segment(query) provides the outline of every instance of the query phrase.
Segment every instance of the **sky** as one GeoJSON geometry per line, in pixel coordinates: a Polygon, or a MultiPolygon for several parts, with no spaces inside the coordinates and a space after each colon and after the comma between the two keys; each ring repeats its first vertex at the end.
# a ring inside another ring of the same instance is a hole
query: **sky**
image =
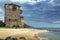
{"type": "Polygon", "coordinates": [[[4,13],[5,14],[4,4],[9,3],[13,3],[18,5],[21,6],[22,12],[21,16],[22,14],[24,16],[24,20],[26,24],[36,28],[60,28],[60,0],[3,0],[5,1],[0,0],[0,20],[4,21],[4,15],[5,17],[4,13]]]}

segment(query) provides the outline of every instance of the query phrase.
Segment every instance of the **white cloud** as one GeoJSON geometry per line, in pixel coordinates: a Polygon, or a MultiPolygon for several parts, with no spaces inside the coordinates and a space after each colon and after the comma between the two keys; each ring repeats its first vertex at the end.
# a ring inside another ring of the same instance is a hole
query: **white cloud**
{"type": "Polygon", "coordinates": [[[3,12],[2,8],[1,10],[0,8],[0,12],[3,12]]]}
{"type": "Polygon", "coordinates": [[[4,23],[4,16],[0,16],[0,21],[1,19],[4,23]]]}
{"type": "Polygon", "coordinates": [[[46,1],[48,0],[11,0],[9,1],[14,2],[24,3],[33,4],[31,5],[38,3],[36,2],[46,1]]]}
{"type": "Polygon", "coordinates": [[[3,10],[1,8],[0,11],[1,12],[3,13],[0,13],[0,20],[4,21],[3,10]]]}
{"type": "Polygon", "coordinates": [[[8,0],[0,0],[0,2],[6,2],[8,0]]]}
{"type": "Polygon", "coordinates": [[[56,22],[51,22],[54,23],[60,23],[60,21],[54,21],[56,22]]]}
{"type": "Polygon", "coordinates": [[[16,2],[23,3],[34,4],[37,2],[33,0],[9,0],[12,2],[16,2]]]}
{"type": "Polygon", "coordinates": [[[54,0],[50,0],[49,3],[54,5],[54,0]]]}
{"type": "Polygon", "coordinates": [[[21,0],[9,0],[12,2],[19,2],[21,0]]]}
{"type": "Polygon", "coordinates": [[[50,0],[50,3],[54,2],[54,0],[50,0]]]}

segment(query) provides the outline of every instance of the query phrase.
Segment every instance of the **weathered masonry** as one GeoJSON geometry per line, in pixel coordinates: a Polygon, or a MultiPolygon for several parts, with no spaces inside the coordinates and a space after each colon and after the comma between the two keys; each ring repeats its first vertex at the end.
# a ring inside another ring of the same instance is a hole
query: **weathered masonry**
{"type": "Polygon", "coordinates": [[[8,26],[19,25],[22,29],[24,26],[24,18],[25,17],[21,16],[22,12],[21,8],[20,10],[21,6],[11,3],[12,4],[5,4],[4,8],[5,6],[5,22],[6,26],[8,26]]]}

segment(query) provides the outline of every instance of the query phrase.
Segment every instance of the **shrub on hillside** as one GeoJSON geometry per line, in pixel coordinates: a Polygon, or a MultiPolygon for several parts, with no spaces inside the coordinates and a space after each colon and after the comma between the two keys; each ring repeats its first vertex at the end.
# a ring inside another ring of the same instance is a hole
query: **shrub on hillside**
{"type": "Polygon", "coordinates": [[[19,28],[19,25],[13,25],[12,28],[19,28]]]}

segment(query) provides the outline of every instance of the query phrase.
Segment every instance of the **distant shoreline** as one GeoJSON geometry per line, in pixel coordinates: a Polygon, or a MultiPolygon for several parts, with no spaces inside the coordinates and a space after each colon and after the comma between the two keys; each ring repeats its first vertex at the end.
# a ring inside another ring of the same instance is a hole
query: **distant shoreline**
{"type": "MultiPolygon", "coordinates": [[[[37,28],[38,29],[43,30],[47,30],[53,32],[60,32],[60,30],[51,29],[47,28],[49,29],[41,28],[37,28]]],[[[36,28],[35,28],[35,29],[36,29],[36,28]]]]}
{"type": "Polygon", "coordinates": [[[49,30],[47,31],[56,32],[60,32],[60,30],[49,30]]]}

